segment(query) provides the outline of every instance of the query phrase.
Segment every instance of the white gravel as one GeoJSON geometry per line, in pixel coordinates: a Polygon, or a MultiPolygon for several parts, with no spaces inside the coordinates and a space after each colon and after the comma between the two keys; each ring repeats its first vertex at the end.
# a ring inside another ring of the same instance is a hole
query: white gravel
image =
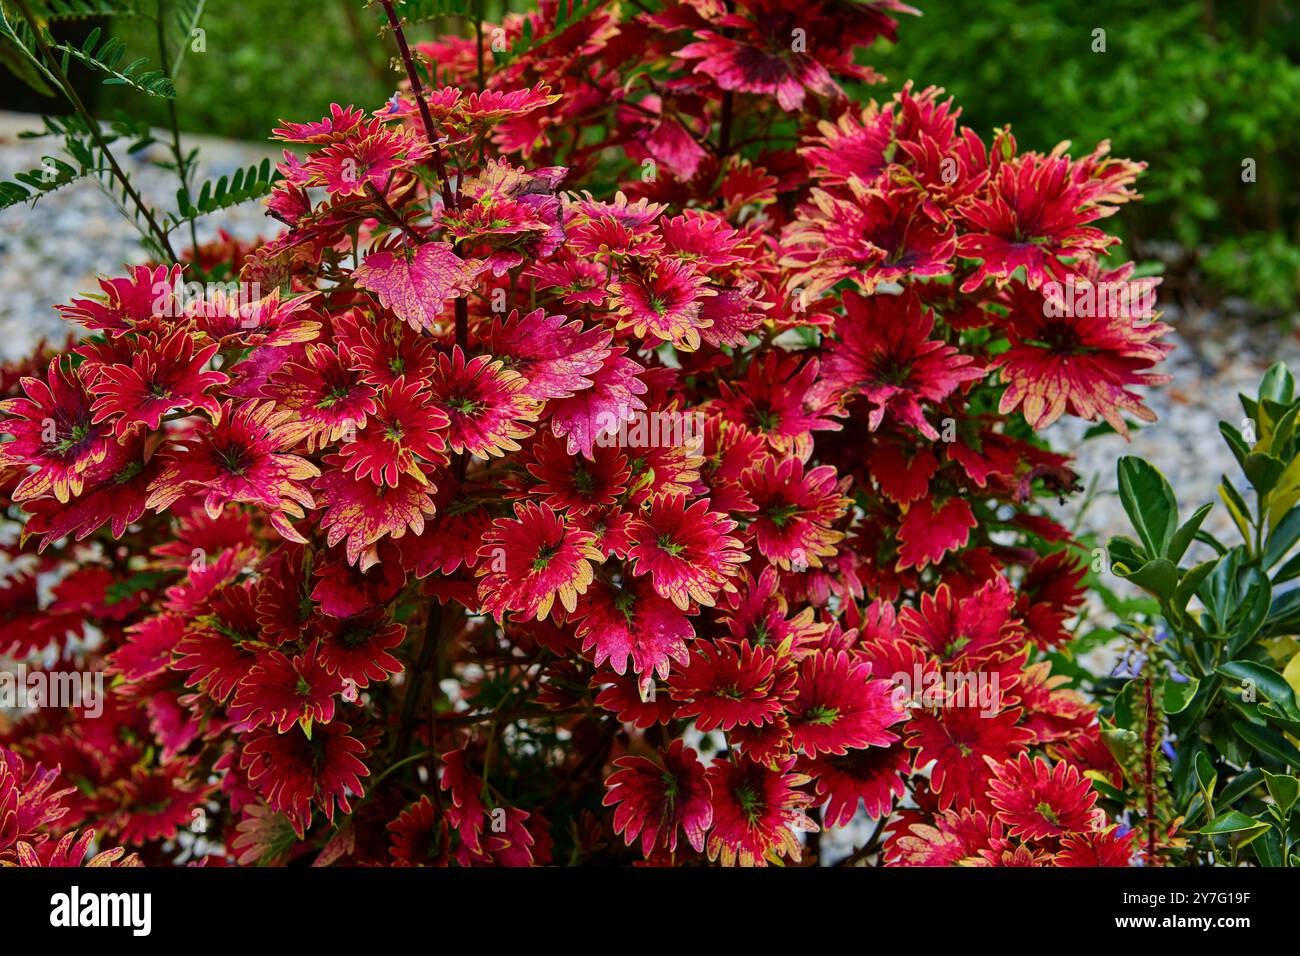
{"type": "MultiPolygon", "coordinates": [[[[70,329],[53,308],[80,294],[98,291],[97,275],[120,275],[124,265],[145,261],[136,231],[121,218],[112,201],[92,178],[85,178],[44,196],[33,206],[22,204],[0,211],[0,362],[25,357],[42,337],[60,342],[70,329]]],[[[0,178],[11,180],[15,174],[41,168],[43,155],[59,156],[59,142],[50,138],[18,139],[18,132],[41,130],[39,117],[0,112],[0,178]]],[[[182,147],[200,149],[199,183],[279,154],[271,144],[245,144],[185,135],[182,147]]],[[[133,157],[120,148],[113,152],[147,202],[171,209],[177,186],[175,174],[152,165],[156,159],[171,159],[158,131],[160,141],[133,157]]],[[[219,228],[244,239],[273,234],[280,224],[267,218],[261,203],[248,203],[199,220],[199,242],[215,239],[219,228]]],[[[188,229],[173,234],[174,246],[188,246],[188,229]]]]}

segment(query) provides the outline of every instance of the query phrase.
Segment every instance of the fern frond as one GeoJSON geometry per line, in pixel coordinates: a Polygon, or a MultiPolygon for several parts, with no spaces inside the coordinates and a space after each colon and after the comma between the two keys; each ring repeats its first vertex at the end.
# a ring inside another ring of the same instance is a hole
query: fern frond
{"type": "Polygon", "coordinates": [[[197,29],[206,9],[206,0],[179,0],[171,14],[170,23],[164,25],[168,35],[168,48],[175,51],[169,75],[174,79],[178,76],[193,38],[193,32],[197,29]]]}
{"type": "Polygon", "coordinates": [[[208,214],[259,198],[267,194],[283,178],[278,170],[273,169],[269,159],[263,159],[261,163],[237,170],[231,177],[222,176],[217,181],[205,181],[197,192],[197,197],[192,202],[182,189],[177,192],[177,212],[167,218],[167,228],[169,232],[178,226],[208,214]]]}
{"type": "Polygon", "coordinates": [[[45,165],[38,169],[15,174],[14,181],[0,181],[0,210],[30,200],[33,204],[44,195],[54,191],[88,174],[90,170],[83,168],[79,169],[56,157],[43,157],[45,165]]]}
{"type": "Polygon", "coordinates": [[[62,70],[67,73],[70,61],[74,59],[106,75],[104,83],[108,85],[125,85],[149,95],[165,98],[174,98],[175,89],[170,79],[160,70],[136,72],[148,60],[144,56],[124,64],[125,44],[119,38],[110,36],[100,44],[101,29],[97,27],[91,30],[84,44],[80,48],[74,44],[57,42],[51,37],[46,38],[47,44],[53,49],[62,52],[62,70]]]}
{"type": "Polygon", "coordinates": [[[128,0],[46,0],[33,4],[33,11],[42,22],[54,22],[99,17],[113,18],[150,17],[150,15],[128,0]]]}

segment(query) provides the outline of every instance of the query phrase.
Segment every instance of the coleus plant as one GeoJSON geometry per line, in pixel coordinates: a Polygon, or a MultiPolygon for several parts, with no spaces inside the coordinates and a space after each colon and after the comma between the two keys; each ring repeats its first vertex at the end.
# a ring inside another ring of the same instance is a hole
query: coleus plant
{"type": "Polygon", "coordinates": [[[129,271],[61,309],[87,336],[4,372],[2,484],[23,543],[4,546],[19,568],[0,595],[6,650],[22,657],[54,645],[62,663],[112,675],[104,713],[44,707],[4,732],[18,804],[61,769],[66,813],[0,848],[0,861],[26,861],[76,826],[157,864],[196,857],[238,863],[517,865],[584,862],[765,865],[819,860],[824,830],[876,821],[846,860],[906,865],[1124,865],[1141,857],[1133,833],[1106,817],[1094,780],[1122,780],[1092,706],[1053,673],[1045,652],[1065,646],[1083,593],[1068,534],[1036,502],[1073,491],[1076,476],[1036,433],[1066,414],[1126,428],[1152,416],[1133,387],[1158,384],[1164,326],[1118,307],[1076,307],[1060,289],[1128,282],[1132,269],[1102,262],[1117,240],[1095,225],[1131,199],[1141,166],[1106,154],[1023,151],[1007,128],[983,139],[935,87],[858,100],[845,90],[883,81],[854,52],[895,32],[899,2],[692,1],[636,5],[556,5],[411,47],[392,3],[380,2],[408,76],[389,102],[372,109],[336,105],[318,122],[283,122],[273,135],[288,146],[267,210],[284,228],[265,243],[223,242],[129,271]],[[187,295],[188,284],[231,276],[239,290],[187,295]]]}
{"type": "Polygon", "coordinates": [[[1300,539],[1300,442],[1295,431],[1300,402],[1292,373],[1280,363],[1267,371],[1255,396],[1240,395],[1243,415],[1238,424],[1220,422],[1220,431],[1246,478],[1242,485],[1223,475],[1219,495],[1242,541],[1229,545],[1201,527],[1214,506],[1205,503],[1181,522],[1175,492],[1153,464],[1130,456],[1117,465],[1121,498],[1138,536],[1113,538],[1107,549],[1111,571],[1150,592],[1158,607],[1125,624],[1132,646],[1113,678],[1095,688],[1104,705],[1103,733],[1120,759],[1124,779],[1100,784],[1106,803],[1138,824],[1149,858],[1187,865],[1253,861],[1264,866],[1300,866],[1300,820],[1295,809],[1300,790],[1300,707],[1300,652],[1295,635],[1300,619],[1300,593],[1291,584],[1300,574],[1300,557],[1292,553],[1300,539]],[[1201,560],[1187,561],[1197,547],[1201,560]]]}

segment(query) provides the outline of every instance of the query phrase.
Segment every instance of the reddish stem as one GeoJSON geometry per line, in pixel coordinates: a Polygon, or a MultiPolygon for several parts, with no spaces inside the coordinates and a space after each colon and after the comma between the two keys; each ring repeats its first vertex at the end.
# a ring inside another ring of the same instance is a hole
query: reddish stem
{"type": "Polygon", "coordinates": [[[1156,732],[1156,723],[1154,711],[1153,680],[1148,675],[1144,684],[1146,716],[1144,748],[1145,799],[1147,830],[1147,849],[1148,865],[1158,865],[1156,856],[1157,834],[1157,823],[1155,815],[1155,759],[1154,752],[1156,732]]]}
{"type": "Polygon", "coordinates": [[[426,102],[416,66],[399,19],[394,10],[391,0],[380,0],[394,34],[421,117],[428,141],[432,147],[435,168],[440,179],[444,203],[448,209],[457,208],[455,197],[452,192],[437,132],[426,102]]]}

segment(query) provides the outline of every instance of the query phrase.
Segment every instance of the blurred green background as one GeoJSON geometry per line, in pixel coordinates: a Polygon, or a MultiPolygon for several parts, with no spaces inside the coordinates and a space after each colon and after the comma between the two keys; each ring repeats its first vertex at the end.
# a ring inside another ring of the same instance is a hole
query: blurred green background
{"type": "MultiPolygon", "coordinates": [[[[890,78],[868,95],[884,96],[907,80],[946,87],[964,110],[964,121],[984,135],[1009,122],[1023,147],[1046,150],[1069,138],[1078,154],[1109,137],[1115,154],[1145,161],[1150,168],[1140,183],[1146,201],[1124,209],[1119,227],[1135,256],[1167,262],[1167,290],[1210,306],[1225,296],[1243,297],[1267,313],[1292,314],[1300,301],[1300,62],[1300,2],[1296,0],[1167,0],[1158,4],[1127,0],[1085,5],[1071,0],[914,0],[925,16],[901,18],[898,45],[880,44],[859,56],[890,78]],[[1255,182],[1243,182],[1243,161],[1254,160],[1255,182]]],[[[207,52],[189,54],[177,84],[180,125],[188,130],[236,138],[264,139],[277,120],[318,118],[333,100],[374,106],[387,97],[398,79],[377,29],[381,12],[353,0],[218,0],[207,4],[202,18],[207,52]]],[[[166,125],[166,106],[105,87],[98,92],[101,115],[121,106],[157,125],[166,125]]],[[[148,22],[122,19],[111,26],[133,55],[155,57],[155,38],[148,22]]],[[[432,36],[437,26],[426,23],[411,29],[414,40],[432,36]]],[[[488,0],[487,16],[500,18],[503,0],[488,0]]],[[[519,10],[528,0],[504,0],[519,10]]]]}

